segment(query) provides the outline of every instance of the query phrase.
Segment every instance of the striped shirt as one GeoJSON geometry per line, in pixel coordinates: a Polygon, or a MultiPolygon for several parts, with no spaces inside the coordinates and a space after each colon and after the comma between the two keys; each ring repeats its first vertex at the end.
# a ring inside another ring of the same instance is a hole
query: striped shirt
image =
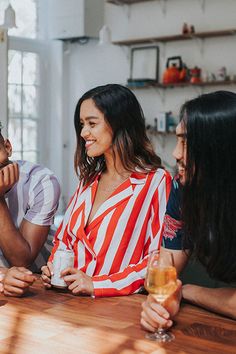
{"type": "Polygon", "coordinates": [[[56,251],[60,249],[73,249],[75,257],[74,266],[92,277],[95,296],[109,296],[126,295],[138,292],[143,285],[146,272],[147,259],[149,252],[159,248],[162,225],[171,184],[171,177],[164,169],[158,169],[157,171],[144,174],[135,172],[113,192],[109,198],[102,204],[89,224],[87,222],[94,201],[99,179],[99,175],[88,187],[80,183],[67,209],[64,219],[56,233],[54,240],[54,247],[50,258],[52,262],[56,251]]]}
{"type": "MultiPolygon", "coordinates": [[[[16,227],[19,228],[23,219],[37,225],[52,225],[58,205],[60,194],[60,186],[54,174],[47,168],[25,161],[17,160],[19,167],[19,171],[20,173],[18,182],[4,195],[13,221],[16,227]]],[[[10,266],[0,250],[0,265],[6,267],[10,266]]],[[[39,266],[46,263],[47,259],[42,259],[39,254],[38,260],[41,258],[41,263],[39,266]]]]}

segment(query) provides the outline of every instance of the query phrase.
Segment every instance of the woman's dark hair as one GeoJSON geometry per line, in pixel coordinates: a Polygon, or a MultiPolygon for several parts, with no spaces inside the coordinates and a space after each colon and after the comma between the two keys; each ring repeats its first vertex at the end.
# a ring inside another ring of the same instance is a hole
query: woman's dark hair
{"type": "Polygon", "coordinates": [[[110,84],[97,87],[85,93],[79,100],[77,104],[74,116],[74,123],[77,139],[77,145],[75,153],[74,165],[76,172],[85,183],[91,182],[98,173],[106,169],[104,157],[102,156],[92,158],[86,155],[85,142],[81,136],[80,109],[82,102],[88,99],[92,99],[96,106],[104,115],[106,121],[112,129],[113,133],[113,142],[112,146],[114,159],[115,157],[115,148],[124,167],[127,171],[133,172],[137,167],[143,171],[147,170],[154,170],[161,167],[161,159],[156,155],[146,134],[145,127],[145,121],[141,106],[133,93],[127,88],[117,84],[110,84]]]}
{"type": "Polygon", "coordinates": [[[235,255],[236,245],[236,123],[236,93],[224,91],[218,91],[213,93],[205,94],[184,104],[181,110],[181,119],[184,124],[187,136],[186,181],[183,191],[183,206],[182,210],[186,241],[192,245],[192,254],[205,265],[210,276],[226,282],[236,281],[236,259],[235,255]]]}

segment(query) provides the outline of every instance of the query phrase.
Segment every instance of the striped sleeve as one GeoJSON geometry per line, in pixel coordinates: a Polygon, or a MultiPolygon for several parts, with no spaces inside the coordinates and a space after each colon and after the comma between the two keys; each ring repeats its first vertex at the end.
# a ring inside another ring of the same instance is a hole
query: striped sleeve
{"type": "MultiPolygon", "coordinates": [[[[52,174],[45,174],[44,169],[43,171],[44,175],[38,177],[37,183],[32,183],[33,187],[29,189],[30,196],[29,203],[29,207],[24,217],[28,221],[34,224],[48,226],[53,224],[54,217],[57,210],[59,201],[60,193],[60,186],[58,181],[56,177],[52,174]]],[[[37,175],[34,178],[36,179],[37,175]]]]}
{"type": "Polygon", "coordinates": [[[161,181],[155,190],[150,206],[150,214],[147,226],[145,244],[142,253],[140,261],[135,264],[131,264],[120,271],[116,273],[108,275],[96,275],[92,277],[95,297],[113,296],[128,295],[133,293],[137,293],[144,284],[144,280],[146,273],[148,254],[155,249],[160,248],[162,226],[171,184],[171,178],[169,174],[165,173],[161,181]]]}

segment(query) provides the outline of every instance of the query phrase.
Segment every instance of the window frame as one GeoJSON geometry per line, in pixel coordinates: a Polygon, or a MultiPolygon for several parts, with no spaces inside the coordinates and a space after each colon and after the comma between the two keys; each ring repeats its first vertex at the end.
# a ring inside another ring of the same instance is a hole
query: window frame
{"type": "MultiPolygon", "coordinates": [[[[38,154],[38,159],[37,163],[44,163],[46,155],[46,146],[45,142],[47,141],[45,134],[48,131],[45,128],[46,124],[45,123],[46,119],[44,118],[48,116],[46,111],[47,103],[46,105],[47,93],[47,89],[44,85],[46,76],[47,60],[47,54],[45,42],[41,40],[37,39],[33,39],[22,37],[8,36],[8,50],[14,50],[16,51],[34,53],[38,55],[39,59],[39,76],[40,78],[38,95],[39,93],[38,119],[38,123],[37,142],[36,142],[38,154]],[[44,135],[44,139],[40,138],[44,135]]],[[[6,129],[8,133],[9,112],[9,108],[7,110],[7,125],[6,129]]],[[[8,79],[7,81],[7,92],[8,90],[8,79]]],[[[14,141],[13,144],[13,152],[14,150],[14,141]]],[[[7,71],[8,69],[8,62],[7,64],[7,71]]],[[[8,108],[8,101],[7,103],[7,108],[8,108]]]]}

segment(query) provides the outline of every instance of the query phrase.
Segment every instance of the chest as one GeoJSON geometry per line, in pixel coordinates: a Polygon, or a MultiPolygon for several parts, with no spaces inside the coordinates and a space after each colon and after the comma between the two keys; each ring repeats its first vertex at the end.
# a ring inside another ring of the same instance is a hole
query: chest
{"type": "Polygon", "coordinates": [[[91,209],[88,219],[87,224],[91,224],[90,223],[93,219],[96,214],[96,213],[101,206],[109,197],[111,193],[110,191],[105,191],[100,188],[100,186],[98,186],[91,209]]]}

